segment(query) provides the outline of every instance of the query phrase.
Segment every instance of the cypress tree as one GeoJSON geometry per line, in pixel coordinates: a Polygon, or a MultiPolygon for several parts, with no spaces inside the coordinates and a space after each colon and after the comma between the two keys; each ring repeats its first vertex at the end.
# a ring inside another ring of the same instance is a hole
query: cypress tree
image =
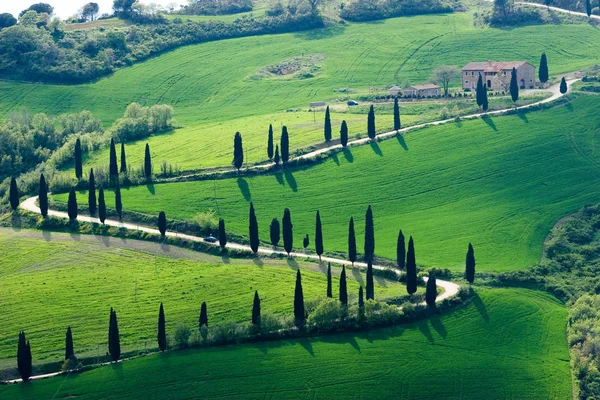
{"type": "Polygon", "coordinates": [[[41,215],[46,218],[48,214],[48,189],[47,184],[45,178],[43,174],[41,174],[40,177],[38,196],[39,203],[41,215]]]}
{"type": "Polygon", "coordinates": [[[348,300],[347,283],[345,267],[343,265],[342,270],[340,277],[339,290],[339,300],[342,304],[343,306],[347,306],[348,304],[348,300]]]}
{"type": "Polygon", "coordinates": [[[26,341],[25,333],[22,330],[19,334],[19,339],[17,353],[17,366],[18,370],[23,382],[28,382],[32,374],[32,361],[30,345],[28,341],[26,341]]]}
{"type": "Polygon", "coordinates": [[[332,298],[332,280],[331,269],[331,265],[332,264],[328,263],[327,276],[327,285],[326,294],[328,298],[332,298]]]}
{"type": "Polygon", "coordinates": [[[99,192],[98,203],[98,213],[99,219],[102,224],[104,224],[106,217],[106,208],[103,188],[100,188],[99,192]]]}
{"type": "Polygon", "coordinates": [[[482,76],[480,73],[479,75],[476,88],[476,101],[477,105],[481,108],[483,103],[483,83],[482,76]]]}
{"type": "Polygon", "coordinates": [[[95,178],[94,173],[92,168],[90,171],[89,181],[88,196],[88,204],[90,216],[92,216],[96,214],[97,208],[96,191],[95,182],[95,178]]]}
{"type": "Polygon", "coordinates": [[[256,289],[253,302],[252,315],[252,324],[256,326],[260,326],[261,320],[261,301],[257,290],[256,289]]]}
{"type": "Polygon", "coordinates": [[[511,72],[510,91],[511,97],[514,104],[518,100],[519,94],[519,87],[517,79],[517,73],[515,68],[513,66],[513,68],[511,72]]]}
{"type": "Polygon", "coordinates": [[[151,159],[150,148],[148,143],[146,143],[145,151],[144,166],[144,171],[145,177],[149,180],[151,179],[152,175],[152,163],[151,159]]]}
{"type": "Polygon", "coordinates": [[[399,98],[395,97],[394,102],[394,112],[393,110],[394,118],[394,130],[398,131],[399,130],[401,129],[400,111],[399,108],[398,99],[399,98]]]}
{"type": "Polygon", "coordinates": [[[359,288],[359,292],[358,305],[359,309],[364,309],[364,293],[363,288],[361,285],[359,288]]]}
{"type": "Polygon", "coordinates": [[[254,254],[257,254],[259,245],[259,236],[257,219],[255,213],[254,207],[252,202],[250,203],[249,220],[249,228],[250,246],[254,254]]]}
{"type": "Polygon", "coordinates": [[[542,84],[544,84],[548,81],[549,77],[547,58],[545,52],[543,52],[541,56],[539,69],[538,76],[539,74],[539,79],[542,84]]]}
{"type": "Polygon", "coordinates": [[[82,176],[82,156],[81,143],[79,138],[77,138],[75,144],[74,154],[75,164],[75,174],[77,179],[80,180],[82,176]]]}
{"type": "Polygon", "coordinates": [[[435,307],[435,304],[437,295],[436,278],[434,274],[430,274],[426,287],[426,292],[425,296],[426,304],[430,307],[435,307]]]}
{"type": "Polygon", "coordinates": [[[586,12],[588,17],[590,17],[592,13],[592,8],[590,0],[586,0],[585,2],[586,8],[586,12]]]}
{"type": "Polygon", "coordinates": [[[565,78],[566,77],[562,77],[560,84],[560,92],[561,94],[565,94],[568,90],[567,84],[565,78]]]}
{"type": "Polygon", "coordinates": [[[315,248],[316,252],[319,257],[319,260],[321,260],[321,257],[324,251],[323,241],[322,230],[322,226],[320,217],[320,213],[321,212],[317,211],[316,216],[316,221],[315,242],[315,248]]]}
{"type": "Polygon", "coordinates": [[[238,173],[243,164],[244,159],[242,139],[240,132],[236,132],[234,138],[234,151],[232,164],[238,171],[238,173]]]}
{"type": "Polygon", "coordinates": [[[301,274],[299,268],[297,271],[295,288],[294,299],[294,315],[297,327],[303,325],[305,320],[305,312],[303,291],[301,279],[301,274]]]}
{"type": "Polygon", "coordinates": [[[271,244],[276,248],[280,240],[280,224],[277,218],[273,218],[271,223],[270,226],[270,238],[271,244]]]}
{"type": "Polygon", "coordinates": [[[345,120],[343,120],[341,124],[340,131],[340,142],[343,147],[347,147],[348,141],[348,129],[347,124],[345,120]]]}
{"type": "Polygon", "coordinates": [[[365,220],[365,232],[364,253],[366,262],[371,262],[373,259],[375,247],[374,228],[373,216],[372,211],[371,205],[369,205],[366,213],[365,220]]]}
{"type": "Polygon", "coordinates": [[[417,290],[417,273],[415,253],[414,244],[412,236],[409,239],[408,252],[407,250],[406,273],[406,279],[407,291],[409,295],[414,294],[417,290]]]}
{"type": "Polygon", "coordinates": [[[288,254],[288,258],[293,248],[293,225],[291,219],[291,214],[289,209],[285,207],[284,214],[282,220],[282,229],[284,245],[284,249],[288,254]]]}
{"type": "Polygon", "coordinates": [[[16,179],[12,176],[9,191],[9,199],[10,205],[14,212],[15,211],[16,211],[19,205],[19,199],[20,197],[17,185],[16,179]]]}
{"type": "Polygon", "coordinates": [[[289,160],[289,137],[288,133],[287,128],[288,127],[284,126],[282,128],[282,133],[280,141],[281,160],[283,164],[287,164],[289,160]]]}
{"type": "Polygon", "coordinates": [[[349,223],[348,244],[348,258],[350,262],[351,260],[352,266],[354,266],[354,262],[355,262],[357,257],[356,242],[354,223],[353,217],[352,216],[349,223]]]}
{"type": "Polygon", "coordinates": [[[482,110],[487,112],[489,104],[488,101],[487,87],[485,86],[483,86],[482,93],[482,110]]]}
{"type": "Polygon", "coordinates": [[[327,106],[325,114],[324,129],[324,134],[325,142],[330,142],[332,137],[332,130],[330,116],[330,111],[329,106],[327,106]]]}
{"type": "Polygon", "coordinates": [[[397,244],[397,264],[399,269],[402,270],[405,268],[406,262],[406,257],[405,238],[403,234],[402,230],[400,230],[398,235],[397,244]]]}
{"type": "Polygon", "coordinates": [[[120,186],[118,181],[116,182],[115,193],[115,207],[119,220],[123,219],[122,218],[122,203],[120,186]]]}
{"type": "Polygon", "coordinates": [[[65,339],[65,360],[67,360],[74,356],[74,348],[73,344],[72,331],[70,325],[67,329],[65,339]]]}
{"type": "Polygon", "coordinates": [[[164,312],[163,303],[161,302],[160,304],[158,322],[158,331],[157,338],[158,344],[160,351],[165,351],[167,346],[166,329],[165,315],[164,312]]]}
{"type": "Polygon", "coordinates": [[[309,235],[307,233],[303,239],[303,247],[304,249],[308,248],[308,247],[310,243],[309,235]]]}
{"type": "Polygon", "coordinates": [[[164,211],[160,211],[158,217],[158,228],[162,237],[165,237],[167,226],[167,222],[166,215],[164,211]]]}
{"type": "Polygon", "coordinates": [[[120,344],[120,338],[118,324],[117,313],[111,307],[111,313],[109,325],[109,353],[113,361],[119,361],[121,353],[120,344]]]}
{"type": "Polygon", "coordinates": [[[125,147],[124,142],[122,142],[121,145],[121,161],[120,172],[126,174],[127,172],[127,165],[125,147]]]}
{"type": "Polygon", "coordinates": [[[218,236],[220,247],[223,249],[225,249],[227,242],[227,237],[224,220],[221,217],[219,220],[218,232],[218,236]]]}
{"type": "Polygon", "coordinates": [[[374,139],[376,135],[375,117],[374,108],[371,104],[370,109],[368,115],[368,136],[370,139],[374,139]]]}
{"type": "Polygon", "coordinates": [[[118,176],[118,171],[117,158],[115,146],[114,139],[111,138],[110,148],[109,165],[109,173],[110,177],[114,179],[118,176]]]}
{"type": "Polygon", "coordinates": [[[268,134],[267,153],[268,159],[271,160],[273,159],[274,151],[273,132],[272,124],[270,124],[269,127],[268,134]]]}
{"type": "Polygon", "coordinates": [[[68,215],[70,220],[73,221],[77,219],[78,212],[78,208],[75,189],[71,187],[68,198],[68,215]]]}
{"type": "Polygon", "coordinates": [[[199,319],[199,327],[201,330],[202,326],[208,326],[207,307],[206,302],[203,302],[201,306],[200,314],[199,319]]]}
{"type": "Polygon", "coordinates": [[[278,166],[281,160],[280,157],[279,149],[279,145],[277,144],[275,149],[274,162],[278,166]]]}
{"type": "Polygon", "coordinates": [[[367,266],[366,279],[366,299],[369,300],[373,300],[374,298],[374,286],[373,269],[372,264],[370,261],[367,266]]]}
{"type": "Polygon", "coordinates": [[[466,256],[466,260],[465,279],[471,284],[473,283],[475,275],[475,268],[476,264],[473,247],[471,243],[469,243],[468,247],[468,251],[466,256]]]}

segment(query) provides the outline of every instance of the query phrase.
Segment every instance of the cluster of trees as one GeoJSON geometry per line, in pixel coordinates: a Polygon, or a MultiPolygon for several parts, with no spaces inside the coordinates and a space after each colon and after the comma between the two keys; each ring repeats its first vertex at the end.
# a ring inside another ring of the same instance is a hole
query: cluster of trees
{"type": "Polygon", "coordinates": [[[115,138],[122,142],[142,139],[147,137],[154,133],[164,132],[172,128],[173,107],[169,105],[163,105],[159,104],[148,107],[142,106],[135,102],[128,105],[125,111],[124,116],[116,121],[113,129],[115,138]]]}
{"type": "Polygon", "coordinates": [[[339,15],[344,19],[352,21],[363,21],[383,19],[394,17],[423,14],[444,13],[453,12],[455,8],[459,6],[458,2],[437,0],[428,0],[424,1],[414,0],[406,0],[399,2],[395,2],[384,0],[355,0],[347,4],[343,4],[339,15]]]}
{"type": "Polygon", "coordinates": [[[216,15],[233,14],[252,11],[253,7],[253,3],[252,0],[191,0],[184,6],[180,12],[181,14],[194,15],[198,14],[201,15],[216,15]]]}

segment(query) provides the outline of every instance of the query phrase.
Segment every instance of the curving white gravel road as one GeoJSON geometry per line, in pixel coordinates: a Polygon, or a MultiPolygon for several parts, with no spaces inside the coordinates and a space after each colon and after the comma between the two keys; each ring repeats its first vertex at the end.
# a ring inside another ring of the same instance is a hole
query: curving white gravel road
{"type": "MultiPolygon", "coordinates": [[[[518,1],[513,4],[519,5],[523,5],[535,7],[548,9],[559,12],[585,17],[587,18],[588,17],[586,13],[579,12],[573,11],[568,10],[552,6],[548,7],[545,5],[537,3],[527,2],[522,2],[518,1]]],[[[592,14],[589,18],[596,19],[600,19],[600,16],[592,14]]]]}

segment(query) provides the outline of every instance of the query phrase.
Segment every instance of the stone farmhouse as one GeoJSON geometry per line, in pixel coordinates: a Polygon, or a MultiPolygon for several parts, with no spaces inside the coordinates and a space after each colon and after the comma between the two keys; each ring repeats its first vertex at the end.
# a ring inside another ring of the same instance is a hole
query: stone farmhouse
{"type": "Polygon", "coordinates": [[[472,90],[476,88],[479,75],[482,75],[484,84],[487,86],[488,90],[492,90],[505,91],[509,90],[512,68],[516,69],[520,89],[533,88],[536,83],[536,68],[527,62],[523,61],[500,62],[488,61],[486,62],[471,62],[462,68],[462,88],[472,90]]]}
{"type": "Polygon", "coordinates": [[[419,85],[411,86],[402,91],[403,97],[408,98],[436,97],[441,95],[441,90],[439,86],[432,84],[423,84],[419,85]]]}

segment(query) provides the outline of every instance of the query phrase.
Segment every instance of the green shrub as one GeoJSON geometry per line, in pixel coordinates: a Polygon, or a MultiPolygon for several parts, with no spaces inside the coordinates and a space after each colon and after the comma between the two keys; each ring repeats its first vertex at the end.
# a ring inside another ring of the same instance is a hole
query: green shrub
{"type": "Polygon", "coordinates": [[[329,298],[325,298],[310,312],[306,323],[310,326],[314,326],[318,330],[327,331],[331,330],[345,318],[347,311],[337,299],[329,298]]]}
{"type": "Polygon", "coordinates": [[[190,329],[185,324],[179,323],[176,327],[173,336],[173,341],[175,346],[182,349],[188,347],[189,343],[189,340],[191,333],[190,329]]]}

